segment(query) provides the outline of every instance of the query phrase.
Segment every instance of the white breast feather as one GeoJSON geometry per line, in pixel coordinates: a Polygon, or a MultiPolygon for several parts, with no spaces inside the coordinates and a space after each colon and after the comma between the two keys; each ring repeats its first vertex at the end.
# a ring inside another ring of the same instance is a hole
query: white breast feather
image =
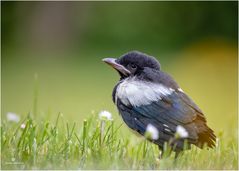
{"type": "Polygon", "coordinates": [[[116,91],[116,95],[115,100],[117,104],[117,99],[120,98],[123,104],[124,103],[126,105],[130,104],[133,106],[137,106],[150,104],[153,101],[157,101],[159,100],[164,96],[170,95],[175,90],[171,88],[168,88],[161,84],[158,84],[147,82],[137,80],[133,77],[134,78],[129,78],[125,79],[122,83],[119,84],[116,91]]]}

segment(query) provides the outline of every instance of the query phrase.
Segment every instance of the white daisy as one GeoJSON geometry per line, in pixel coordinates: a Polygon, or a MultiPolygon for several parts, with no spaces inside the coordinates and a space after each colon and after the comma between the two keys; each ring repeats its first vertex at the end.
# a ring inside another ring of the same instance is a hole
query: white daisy
{"type": "Polygon", "coordinates": [[[22,123],[20,127],[23,129],[27,126],[23,123],[23,125],[22,123]]]}
{"type": "Polygon", "coordinates": [[[101,111],[99,114],[99,119],[102,120],[114,120],[112,118],[112,114],[110,112],[103,110],[105,111],[101,111]]]}
{"type": "Polygon", "coordinates": [[[159,132],[157,128],[151,124],[148,124],[146,128],[145,136],[148,138],[149,138],[153,140],[157,140],[159,137],[159,132]]]}
{"type": "Polygon", "coordinates": [[[9,121],[16,122],[16,123],[20,121],[20,117],[15,113],[11,112],[8,112],[7,115],[7,120],[9,121]]]}
{"type": "Polygon", "coordinates": [[[187,131],[183,126],[179,125],[176,127],[176,135],[180,138],[187,138],[188,136],[188,132],[187,131]]]}

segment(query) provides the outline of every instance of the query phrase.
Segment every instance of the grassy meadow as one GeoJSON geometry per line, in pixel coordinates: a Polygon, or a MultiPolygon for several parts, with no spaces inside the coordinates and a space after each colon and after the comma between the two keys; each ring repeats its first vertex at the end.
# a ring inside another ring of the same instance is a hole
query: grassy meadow
{"type": "Polygon", "coordinates": [[[3,113],[1,131],[2,169],[121,169],[237,169],[238,160],[237,125],[237,89],[236,84],[237,70],[236,49],[223,42],[200,42],[177,54],[182,56],[179,61],[169,62],[161,61],[162,68],[173,76],[181,86],[184,91],[190,95],[205,113],[209,125],[215,132],[218,139],[216,148],[200,150],[195,147],[188,151],[178,158],[177,162],[174,161],[174,153],[158,160],[159,151],[157,147],[144,139],[132,133],[123,123],[111,99],[111,91],[119,76],[110,68],[99,60],[107,55],[99,55],[99,59],[94,61],[89,59],[69,65],[61,61],[52,68],[46,63],[31,63],[34,65],[25,65],[26,60],[18,63],[18,74],[13,73],[12,69],[4,70],[5,67],[15,67],[9,59],[3,67],[2,88],[3,103],[2,108],[3,113]],[[102,134],[98,113],[103,110],[111,111],[114,121],[108,121],[102,134]],[[10,111],[15,112],[21,117],[21,122],[15,123],[7,120],[5,114],[10,111]],[[23,123],[26,128],[20,128],[23,123]],[[35,77],[31,73],[38,73],[35,77]],[[87,66],[80,64],[86,62],[87,66]]]}
{"type": "Polygon", "coordinates": [[[76,123],[70,125],[60,113],[54,123],[44,122],[38,123],[29,116],[23,120],[20,124],[25,123],[25,127],[18,125],[14,127],[3,124],[2,129],[2,158],[2,169],[236,169],[238,164],[237,141],[236,136],[228,138],[222,132],[218,136],[218,140],[214,149],[206,149],[200,150],[194,147],[189,151],[186,151],[174,161],[174,155],[169,153],[169,149],[165,146],[164,151],[164,155],[162,159],[158,159],[159,151],[155,145],[153,145],[146,140],[142,138],[135,141],[136,137],[126,136],[119,133],[121,126],[112,121],[99,120],[97,115],[93,115],[89,118],[83,121],[81,128],[77,127],[76,123]],[[100,127],[104,121],[104,128],[100,127]]]}

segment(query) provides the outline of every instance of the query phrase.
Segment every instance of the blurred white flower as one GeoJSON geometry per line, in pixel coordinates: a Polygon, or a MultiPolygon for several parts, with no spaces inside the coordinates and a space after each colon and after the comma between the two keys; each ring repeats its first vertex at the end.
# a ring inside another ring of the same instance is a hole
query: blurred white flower
{"type": "Polygon", "coordinates": [[[23,129],[27,126],[23,123],[23,125],[22,123],[20,127],[23,129]]]}
{"type": "Polygon", "coordinates": [[[145,136],[148,138],[149,138],[153,140],[157,140],[159,137],[159,132],[157,128],[151,124],[148,124],[146,128],[145,136]]]}
{"type": "Polygon", "coordinates": [[[8,112],[7,115],[7,120],[9,121],[16,122],[16,123],[20,121],[20,117],[15,113],[11,112],[8,112]]]}
{"type": "Polygon", "coordinates": [[[99,119],[102,120],[114,120],[112,118],[112,114],[110,112],[106,111],[101,111],[99,114],[99,119]]]}
{"type": "Polygon", "coordinates": [[[188,136],[188,132],[187,131],[183,126],[179,125],[176,127],[176,135],[180,138],[187,138],[188,136]]]}

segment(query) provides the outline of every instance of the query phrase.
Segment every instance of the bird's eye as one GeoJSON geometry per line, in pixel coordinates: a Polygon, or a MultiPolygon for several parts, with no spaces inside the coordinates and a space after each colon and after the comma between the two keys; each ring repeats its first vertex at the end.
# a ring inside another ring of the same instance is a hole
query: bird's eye
{"type": "Polygon", "coordinates": [[[130,65],[132,69],[136,69],[138,67],[134,64],[132,64],[130,65]]]}

